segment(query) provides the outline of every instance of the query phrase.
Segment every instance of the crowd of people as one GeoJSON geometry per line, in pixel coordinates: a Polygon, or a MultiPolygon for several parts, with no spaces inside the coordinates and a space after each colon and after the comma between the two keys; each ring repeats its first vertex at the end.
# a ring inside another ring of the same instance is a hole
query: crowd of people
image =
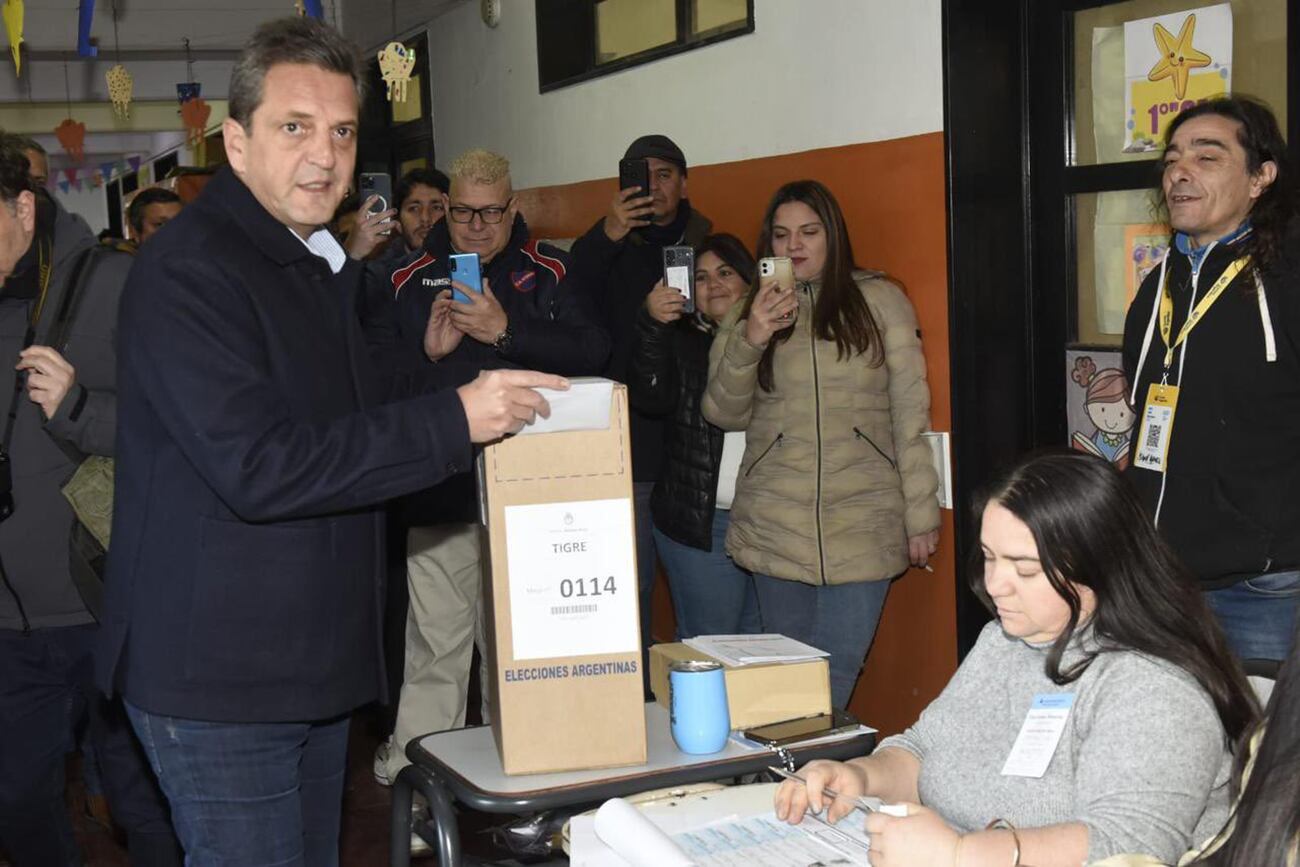
{"type": "MultiPolygon", "coordinates": [[[[644,161],[649,188],[625,187],[569,250],[531,236],[504,155],[479,148],[400,178],[390,205],[352,196],[363,73],[354,49],[327,25],[306,17],[264,24],[235,65],[223,131],[228,162],[189,205],[164,189],[144,189],[127,208],[128,242],[102,245],[43,189],[49,166],[36,142],[0,134],[0,351],[17,365],[0,463],[0,847],[17,866],[81,863],[63,803],[63,756],[81,741],[137,865],[336,864],[349,714],[385,694],[382,657],[385,522],[405,528],[408,610],[394,734],[375,753],[375,777],[391,784],[414,736],[464,725],[474,646],[485,644],[474,449],[550,412],[536,388],[566,389],[568,376],[603,375],[628,385],[641,631],[646,647],[656,567],[668,577],[678,636],[778,631],[828,651],[832,704],[849,704],[893,579],[928,562],[940,543],[936,476],[926,442],[931,398],[916,311],[896,281],[859,265],[836,194],[815,179],[785,183],[770,196],[755,248],[713,226],[689,200],[687,155],[664,134],[635,138],[622,158],[644,161]],[[63,490],[94,457],[113,461],[109,537],[90,539],[85,502],[63,490]],[[665,247],[694,249],[692,299],[665,282],[665,247]],[[481,283],[457,280],[452,255],[478,254],[481,283]]],[[[1233,96],[1183,111],[1168,128],[1160,193],[1175,244],[1136,295],[1125,330],[1124,357],[1137,424],[1125,474],[1092,455],[1053,452],[1027,456],[977,499],[980,553],[970,584],[994,617],[945,690],[910,728],[852,763],[813,762],[777,792],[777,816],[797,823],[809,809],[848,813],[847,794],[907,803],[906,816],[869,816],[875,865],[1294,863],[1298,825],[1300,662],[1293,642],[1300,588],[1300,513],[1291,495],[1300,466],[1300,314],[1294,186],[1277,122],[1263,105],[1233,96]],[[1277,688],[1263,709],[1242,669],[1276,673],[1277,688]],[[1056,726],[1047,746],[1022,746],[1018,734],[1030,724],[1056,726]]]]}

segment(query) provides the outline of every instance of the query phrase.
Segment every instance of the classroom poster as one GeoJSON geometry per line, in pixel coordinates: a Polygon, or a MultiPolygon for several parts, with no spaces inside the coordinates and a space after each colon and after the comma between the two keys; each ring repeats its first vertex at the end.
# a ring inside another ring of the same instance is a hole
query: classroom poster
{"type": "Polygon", "coordinates": [[[1126,134],[1124,152],[1150,152],[1158,149],[1166,128],[1174,116],[1198,102],[1231,93],[1232,19],[1230,4],[1222,4],[1127,22],[1124,26],[1126,134]]]}
{"type": "Polygon", "coordinates": [[[1116,350],[1069,350],[1065,352],[1068,440],[1071,448],[1101,457],[1123,471],[1129,464],[1129,443],[1136,416],[1129,402],[1129,384],[1122,370],[1121,353],[1116,350]]]}

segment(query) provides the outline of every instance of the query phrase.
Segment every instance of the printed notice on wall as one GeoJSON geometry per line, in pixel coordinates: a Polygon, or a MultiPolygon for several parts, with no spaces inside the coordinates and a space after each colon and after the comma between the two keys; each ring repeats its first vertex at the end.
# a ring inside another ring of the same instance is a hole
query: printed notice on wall
{"type": "Polygon", "coordinates": [[[1232,11],[1228,2],[1213,6],[1127,22],[1124,26],[1126,125],[1125,152],[1151,152],[1159,149],[1166,128],[1176,115],[1199,102],[1231,93],[1232,35],[1232,11]]]}
{"type": "Polygon", "coordinates": [[[632,532],[632,507],[630,499],[609,499],[548,504],[508,506],[504,508],[510,592],[513,656],[518,660],[601,654],[638,652],[637,582],[632,532]]]}

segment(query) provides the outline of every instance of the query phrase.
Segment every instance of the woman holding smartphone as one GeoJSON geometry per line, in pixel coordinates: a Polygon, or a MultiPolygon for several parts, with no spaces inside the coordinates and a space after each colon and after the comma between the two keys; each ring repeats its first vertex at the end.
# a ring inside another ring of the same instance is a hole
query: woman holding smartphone
{"type": "Polygon", "coordinates": [[[744,298],[754,278],[755,262],[742,242],[730,233],[706,236],[695,250],[695,312],[685,313],[685,297],[662,280],[651,290],[636,318],[628,388],[632,405],[646,415],[666,418],[663,460],[651,498],[655,548],[668,576],[679,639],[705,634],[755,633],[761,630],[752,576],[727,557],[724,544],[740,461],[745,447],[745,432],[725,432],[704,419],[699,406],[708,380],[710,346],[720,321],[744,298]]]}
{"type": "Polygon", "coordinates": [[[758,246],[760,257],[789,257],[795,286],[783,289],[776,276],[760,277],[756,290],[725,319],[711,350],[709,383],[703,401],[704,417],[725,430],[746,430],[746,442],[726,544],[727,553],[754,574],[764,629],[793,637],[829,652],[832,705],[846,707],[875,631],[891,580],[911,566],[924,566],[938,544],[937,480],[929,448],[919,435],[929,427],[930,398],[915,312],[901,289],[878,273],[857,270],[840,207],[826,186],[807,179],[778,189],[764,215],[758,246]]]}

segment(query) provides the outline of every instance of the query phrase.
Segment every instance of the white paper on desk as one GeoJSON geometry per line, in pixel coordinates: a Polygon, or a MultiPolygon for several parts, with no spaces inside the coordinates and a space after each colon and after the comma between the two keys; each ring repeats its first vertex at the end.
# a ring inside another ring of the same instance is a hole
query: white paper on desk
{"type": "Polygon", "coordinates": [[[869,841],[862,827],[863,814],[857,810],[832,827],[811,814],[797,827],[778,821],[769,809],[755,815],[729,816],[689,829],[667,834],[628,803],[616,798],[602,806],[595,816],[575,816],[570,825],[571,867],[748,867],[809,867],[813,865],[850,865],[870,867],[868,853],[869,841]]]}
{"type": "Polygon", "coordinates": [[[604,430],[609,429],[612,399],[613,381],[607,379],[591,377],[570,378],[570,387],[567,391],[539,388],[534,389],[546,399],[550,407],[550,415],[547,419],[539,416],[531,423],[524,426],[517,435],[527,435],[568,431],[591,430],[604,430]]]}
{"type": "Polygon", "coordinates": [[[632,532],[632,502],[627,498],[509,506],[504,507],[513,657],[517,660],[638,652],[637,579],[632,532]]]}
{"type": "MultiPolygon", "coordinates": [[[[605,801],[596,814],[593,821],[594,835],[620,860],[608,862],[611,866],[627,864],[631,867],[691,867],[695,862],[662,830],[621,797],[605,801]]],[[[571,860],[571,864],[587,863],[571,860]]]]}
{"type": "Polygon", "coordinates": [[[706,635],[685,639],[683,643],[731,666],[739,666],[763,663],[789,663],[827,657],[829,653],[799,641],[780,634],[741,634],[737,635],[706,635]]]}

